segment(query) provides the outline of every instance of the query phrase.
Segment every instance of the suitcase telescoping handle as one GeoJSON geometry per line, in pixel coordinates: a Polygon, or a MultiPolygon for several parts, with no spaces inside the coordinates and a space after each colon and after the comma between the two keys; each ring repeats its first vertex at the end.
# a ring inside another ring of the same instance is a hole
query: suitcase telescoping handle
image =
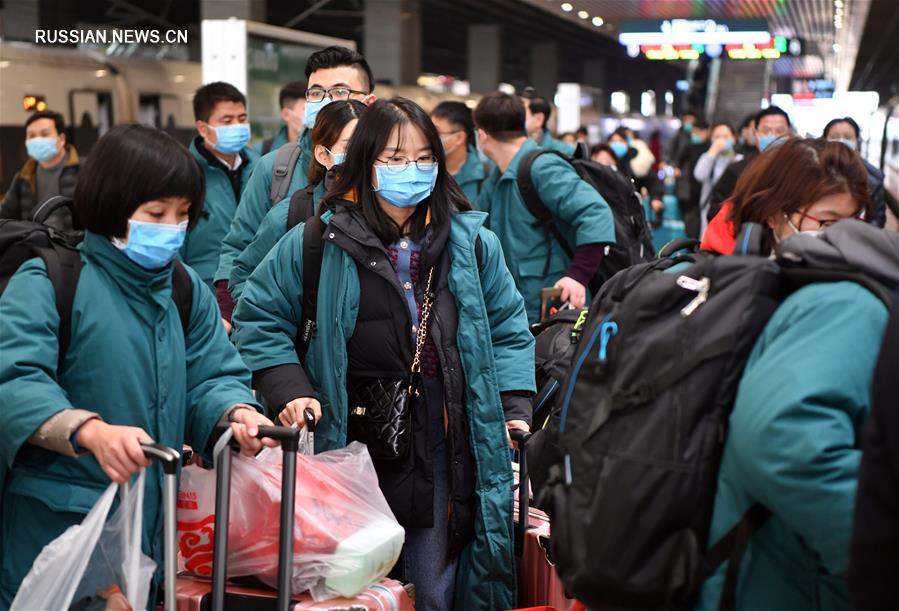
{"type": "MultiPolygon", "coordinates": [[[[291,585],[293,548],[294,514],[297,455],[300,433],[300,429],[277,426],[260,426],[256,437],[275,439],[281,443],[283,454],[280,521],[277,611],[289,611],[292,595],[291,585]]],[[[216,481],[212,597],[212,611],[223,611],[227,577],[227,550],[230,498],[232,443],[222,444],[222,449],[215,457],[216,481]]],[[[230,427],[224,434],[231,438],[230,427]]]]}
{"type": "Polygon", "coordinates": [[[522,555],[525,536],[529,527],[529,492],[526,445],[531,436],[529,432],[518,429],[510,429],[509,434],[511,439],[519,444],[519,475],[518,494],[519,498],[518,513],[519,518],[516,530],[515,543],[515,552],[518,557],[522,555]]]}
{"type": "Polygon", "coordinates": [[[177,559],[176,499],[177,495],[177,471],[181,457],[180,453],[172,448],[156,443],[142,443],[141,446],[146,457],[160,461],[164,475],[163,503],[164,507],[164,555],[165,611],[176,611],[177,607],[176,597],[177,559]]]}

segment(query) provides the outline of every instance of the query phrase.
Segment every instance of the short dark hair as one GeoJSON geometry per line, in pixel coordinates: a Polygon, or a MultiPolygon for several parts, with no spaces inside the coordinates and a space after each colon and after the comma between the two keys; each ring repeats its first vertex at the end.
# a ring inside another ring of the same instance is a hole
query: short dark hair
{"type": "Polygon", "coordinates": [[[208,121],[217,103],[224,101],[240,103],[246,105],[246,97],[234,86],[225,82],[220,81],[207,84],[196,90],[193,99],[193,107],[195,120],[204,121],[208,121]]]}
{"type": "Polygon", "coordinates": [[[521,97],[528,100],[528,104],[531,114],[543,113],[544,117],[544,129],[546,129],[552,113],[552,106],[546,98],[538,94],[536,90],[532,87],[525,87],[521,93],[521,97]]]}
{"type": "Polygon", "coordinates": [[[751,126],[755,127],[755,120],[757,113],[752,113],[747,115],[739,125],[739,130],[741,131],[745,128],[751,126]]]}
{"type": "Polygon", "coordinates": [[[710,131],[712,132],[719,127],[726,127],[730,131],[732,135],[736,135],[732,125],[727,122],[720,121],[713,124],[710,131]]]}
{"type": "Polygon", "coordinates": [[[525,125],[526,113],[524,105],[520,98],[503,92],[494,92],[481,99],[473,113],[473,118],[477,127],[484,130],[490,136],[501,141],[507,141],[527,135],[525,125]]]}
{"type": "Polygon", "coordinates": [[[693,116],[693,117],[698,119],[700,116],[698,112],[692,109],[687,109],[682,113],[681,118],[682,119],[686,117],[687,116],[693,116]]]}
{"type": "Polygon", "coordinates": [[[65,125],[63,117],[60,113],[49,110],[45,110],[32,113],[26,120],[25,125],[25,129],[34,122],[40,119],[49,119],[53,120],[57,134],[63,134],[65,129],[65,125]]]}
{"type": "MultiPolygon", "coordinates": [[[[322,145],[330,149],[337,141],[341,133],[347,124],[354,119],[358,119],[368,107],[359,100],[343,100],[330,103],[323,107],[317,116],[311,135],[312,146],[322,145]]],[[[309,183],[314,185],[320,182],[325,176],[326,168],[317,161],[313,155],[309,165],[308,173],[309,183]]]]}
{"type": "Polygon", "coordinates": [[[697,116],[697,120],[694,123],[694,128],[701,129],[706,130],[704,129],[709,129],[710,125],[709,124],[705,119],[699,118],[697,116]]]}
{"type": "Polygon", "coordinates": [[[836,118],[830,121],[825,127],[823,133],[823,137],[826,138],[831,128],[840,123],[847,123],[854,130],[857,140],[860,139],[860,127],[856,121],[850,117],[846,116],[841,118],[836,118]]]}
{"type": "Polygon", "coordinates": [[[599,143],[592,146],[589,151],[589,154],[591,158],[600,152],[606,152],[612,156],[613,158],[617,158],[614,152],[611,148],[607,143],[599,143]]]}
{"type": "Polygon", "coordinates": [[[578,135],[582,134],[584,135],[588,135],[588,130],[586,126],[580,126],[575,133],[578,135]]]}
{"type": "Polygon", "coordinates": [[[283,86],[279,92],[279,107],[283,109],[284,108],[292,105],[297,101],[305,98],[305,92],[307,88],[307,83],[303,81],[293,81],[283,86]]]}
{"type": "Polygon", "coordinates": [[[147,202],[169,197],[183,197],[190,201],[189,227],[193,226],[202,211],[205,187],[203,172],[188,150],[164,131],[136,124],[116,125],[97,141],[80,170],[74,194],[74,205],[81,224],[85,229],[107,237],[125,237],[127,230],[128,220],[137,208],[147,202]]]}
{"type": "Polygon", "coordinates": [[[441,118],[449,122],[456,128],[465,132],[468,145],[474,145],[476,141],[474,123],[471,110],[465,103],[457,101],[444,101],[437,105],[431,112],[431,116],[441,118]]]}
{"type": "Polygon", "coordinates": [[[374,75],[368,63],[362,54],[346,47],[334,45],[312,53],[307,61],[305,72],[308,81],[313,73],[320,70],[346,66],[354,67],[363,73],[369,94],[375,89],[374,75]]]}
{"type": "Polygon", "coordinates": [[[784,117],[788,126],[792,127],[791,121],[789,115],[784,110],[777,106],[772,105],[758,112],[755,116],[754,123],[754,127],[757,128],[762,118],[766,116],[780,115],[784,117]]]}
{"type": "Polygon", "coordinates": [[[364,112],[349,144],[346,161],[335,183],[326,195],[326,200],[332,200],[339,205],[341,200],[353,192],[357,201],[348,205],[359,210],[368,225],[381,241],[388,244],[397,240],[407,228],[413,240],[418,241],[424,236],[429,210],[432,221],[437,227],[449,222],[453,212],[470,210],[472,206],[447,170],[445,156],[437,130],[427,113],[413,101],[397,97],[389,100],[378,100],[364,112]],[[372,188],[374,162],[387,146],[394,128],[410,124],[421,130],[438,163],[438,174],[431,195],[419,205],[402,229],[382,211],[372,188]]]}

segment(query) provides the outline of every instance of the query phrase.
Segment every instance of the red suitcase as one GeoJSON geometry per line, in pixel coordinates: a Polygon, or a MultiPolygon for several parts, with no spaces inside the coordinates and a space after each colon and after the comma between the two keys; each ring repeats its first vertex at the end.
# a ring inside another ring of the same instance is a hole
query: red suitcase
{"type": "Polygon", "coordinates": [[[513,438],[519,443],[518,498],[516,499],[514,516],[516,521],[515,542],[516,555],[519,560],[518,572],[519,596],[519,605],[523,607],[554,609],[556,611],[569,611],[574,601],[566,596],[564,587],[549,557],[550,529],[550,520],[544,512],[530,507],[530,487],[528,481],[526,443],[530,434],[513,434],[513,438]]]}
{"type": "MultiPolygon", "coordinates": [[[[281,427],[260,427],[259,436],[280,440],[283,449],[282,504],[280,515],[279,570],[277,591],[263,587],[250,587],[226,582],[227,556],[227,530],[218,525],[228,523],[229,513],[231,458],[233,450],[226,447],[217,458],[213,566],[212,580],[183,574],[175,580],[166,575],[166,583],[177,583],[173,592],[166,591],[166,601],[170,597],[177,600],[177,606],[166,607],[167,611],[219,611],[226,609],[256,611],[347,610],[383,610],[409,611],[414,609],[414,588],[393,580],[384,580],[371,586],[354,599],[334,599],[317,603],[307,593],[294,595],[291,590],[292,537],[283,533],[294,533],[294,506],[296,478],[296,458],[300,429],[281,427]]],[[[171,503],[174,517],[174,497],[171,503]]]]}

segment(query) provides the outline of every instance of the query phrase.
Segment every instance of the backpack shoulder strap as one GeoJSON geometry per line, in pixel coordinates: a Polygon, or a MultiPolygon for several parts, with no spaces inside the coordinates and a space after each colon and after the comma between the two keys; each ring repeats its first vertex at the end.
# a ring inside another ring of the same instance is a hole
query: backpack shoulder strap
{"type": "Polygon", "coordinates": [[[321,218],[317,216],[311,216],[306,222],[303,229],[303,269],[302,322],[297,334],[295,344],[298,355],[304,361],[311,340],[314,335],[316,326],[317,297],[320,280],[323,251],[323,236],[325,225],[321,218]]]}
{"type": "Polygon", "coordinates": [[[315,216],[314,201],[314,186],[311,185],[296,192],[290,198],[286,228],[288,231],[303,222],[315,216]]]}
{"type": "Polygon", "coordinates": [[[191,312],[193,293],[193,284],[190,276],[183,264],[180,260],[176,259],[173,262],[172,289],[172,298],[175,303],[178,310],[183,332],[186,338],[188,332],[191,312]]]}
{"type": "Polygon", "coordinates": [[[54,291],[57,309],[60,319],[58,337],[59,346],[57,368],[61,368],[71,340],[71,327],[74,298],[81,270],[83,265],[78,251],[62,247],[53,246],[38,249],[37,253],[44,262],[54,291]]]}
{"type": "Polygon", "coordinates": [[[271,205],[278,203],[286,197],[295,167],[301,152],[299,143],[286,143],[277,150],[273,168],[272,180],[270,190],[270,199],[271,205]]]}
{"type": "Polygon", "coordinates": [[[535,227],[546,229],[555,239],[569,258],[573,257],[573,250],[559,230],[553,220],[552,214],[542,201],[533,182],[532,171],[532,165],[539,156],[546,154],[553,154],[568,161],[567,157],[559,151],[538,149],[530,152],[521,160],[516,177],[519,191],[528,210],[537,220],[535,227]]]}

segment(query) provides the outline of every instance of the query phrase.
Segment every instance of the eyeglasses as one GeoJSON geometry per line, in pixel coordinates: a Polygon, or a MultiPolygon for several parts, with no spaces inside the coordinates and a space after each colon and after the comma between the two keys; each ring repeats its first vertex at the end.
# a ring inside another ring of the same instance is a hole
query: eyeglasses
{"type": "Polygon", "coordinates": [[[366,92],[354,90],[348,87],[340,86],[336,86],[326,89],[318,87],[307,89],[305,93],[305,98],[307,102],[321,102],[326,96],[332,101],[339,101],[348,100],[351,95],[368,95],[366,92]]]}
{"type": "Polygon", "coordinates": [[[385,160],[378,159],[377,161],[383,166],[386,166],[387,170],[392,173],[399,173],[403,171],[408,167],[410,163],[415,164],[420,171],[431,171],[438,165],[436,157],[432,155],[427,155],[414,160],[409,160],[403,157],[395,157],[385,160]]]}
{"type": "MultiPolygon", "coordinates": [[[[844,219],[820,219],[805,212],[797,211],[800,216],[799,226],[803,225],[803,220],[806,218],[818,223],[818,230],[822,230],[844,219]]],[[[863,210],[851,218],[862,220],[864,219],[864,212],[863,210]]],[[[789,216],[785,214],[785,216],[788,222],[793,229],[798,232],[798,228],[794,226],[789,216]]]]}

